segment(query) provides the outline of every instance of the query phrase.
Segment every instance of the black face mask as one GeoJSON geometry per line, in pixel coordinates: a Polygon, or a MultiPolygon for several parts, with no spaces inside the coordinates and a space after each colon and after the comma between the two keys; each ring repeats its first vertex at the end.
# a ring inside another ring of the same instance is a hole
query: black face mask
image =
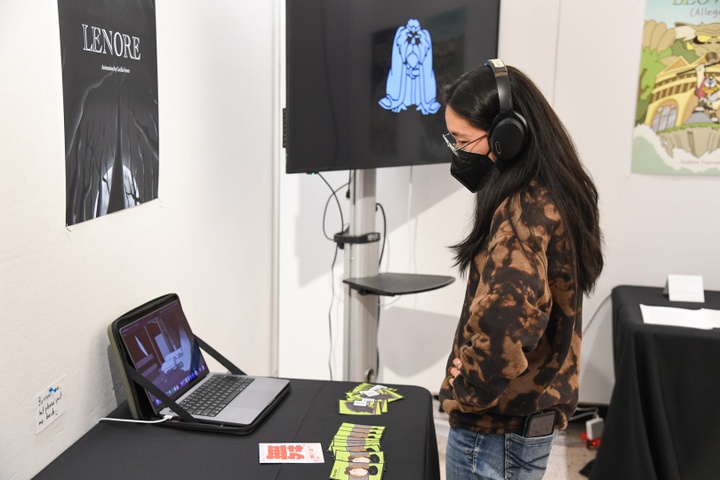
{"type": "Polygon", "coordinates": [[[462,150],[457,150],[458,155],[453,155],[451,166],[451,175],[471,192],[475,193],[483,187],[496,164],[486,155],[466,152],[462,150]]]}

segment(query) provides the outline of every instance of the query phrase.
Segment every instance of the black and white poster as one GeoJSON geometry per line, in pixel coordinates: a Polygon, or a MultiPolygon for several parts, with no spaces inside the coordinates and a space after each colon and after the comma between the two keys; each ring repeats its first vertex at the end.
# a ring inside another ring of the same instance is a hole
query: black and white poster
{"type": "Polygon", "coordinates": [[[66,176],[66,224],[72,225],[156,199],[158,195],[159,143],[157,63],[155,0],[58,0],[64,103],[66,176]]]}

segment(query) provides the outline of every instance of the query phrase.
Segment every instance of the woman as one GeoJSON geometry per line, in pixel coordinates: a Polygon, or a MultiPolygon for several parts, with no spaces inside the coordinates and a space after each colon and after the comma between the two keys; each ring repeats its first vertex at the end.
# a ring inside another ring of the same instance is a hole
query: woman
{"type": "Polygon", "coordinates": [[[493,60],[465,74],[444,89],[448,133],[444,137],[454,155],[451,171],[471,191],[477,191],[473,227],[465,239],[453,247],[460,272],[468,276],[467,292],[440,394],[441,406],[449,415],[450,429],[446,458],[447,479],[542,479],[556,430],[564,429],[578,402],[582,294],[590,292],[603,267],[597,190],[580,161],[568,133],[538,88],[518,69],[506,66],[499,60],[493,60]]]}

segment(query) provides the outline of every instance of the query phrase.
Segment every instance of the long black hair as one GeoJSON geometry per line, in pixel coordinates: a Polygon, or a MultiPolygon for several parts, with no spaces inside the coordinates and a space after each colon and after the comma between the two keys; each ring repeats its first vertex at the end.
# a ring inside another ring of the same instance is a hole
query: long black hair
{"type": "MultiPolygon", "coordinates": [[[[474,258],[487,243],[493,214],[505,199],[528,188],[533,180],[548,189],[561,215],[572,240],[577,259],[578,285],[583,292],[590,293],[603,268],[602,237],[599,224],[598,193],[592,179],[580,161],[576,148],[564,126],[537,86],[517,68],[507,66],[512,95],[513,109],[526,119],[528,126],[528,140],[522,151],[502,173],[495,168],[477,195],[473,227],[466,238],[452,247],[460,273],[466,273],[474,258]]],[[[500,111],[496,80],[489,66],[478,66],[443,88],[444,104],[477,128],[488,132],[492,121],[500,111]]]]}

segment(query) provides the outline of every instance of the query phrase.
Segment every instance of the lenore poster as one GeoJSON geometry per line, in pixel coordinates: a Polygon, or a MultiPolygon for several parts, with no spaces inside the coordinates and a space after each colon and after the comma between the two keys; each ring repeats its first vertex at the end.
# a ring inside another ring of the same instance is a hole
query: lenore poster
{"type": "Polygon", "coordinates": [[[720,175],[720,30],[720,8],[716,3],[681,0],[647,0],[643,34],[641,61],[638,83],[638,95],[633,142],[632,172],[684,175],[720,175]]]}
{"type": "Polygon", "coordinates": [[[66,176],[66,224],[72,225],[147,202],[157,198],[159,157],[157,63],[155,0],[58,0],[64,103],[66,176]]]}

